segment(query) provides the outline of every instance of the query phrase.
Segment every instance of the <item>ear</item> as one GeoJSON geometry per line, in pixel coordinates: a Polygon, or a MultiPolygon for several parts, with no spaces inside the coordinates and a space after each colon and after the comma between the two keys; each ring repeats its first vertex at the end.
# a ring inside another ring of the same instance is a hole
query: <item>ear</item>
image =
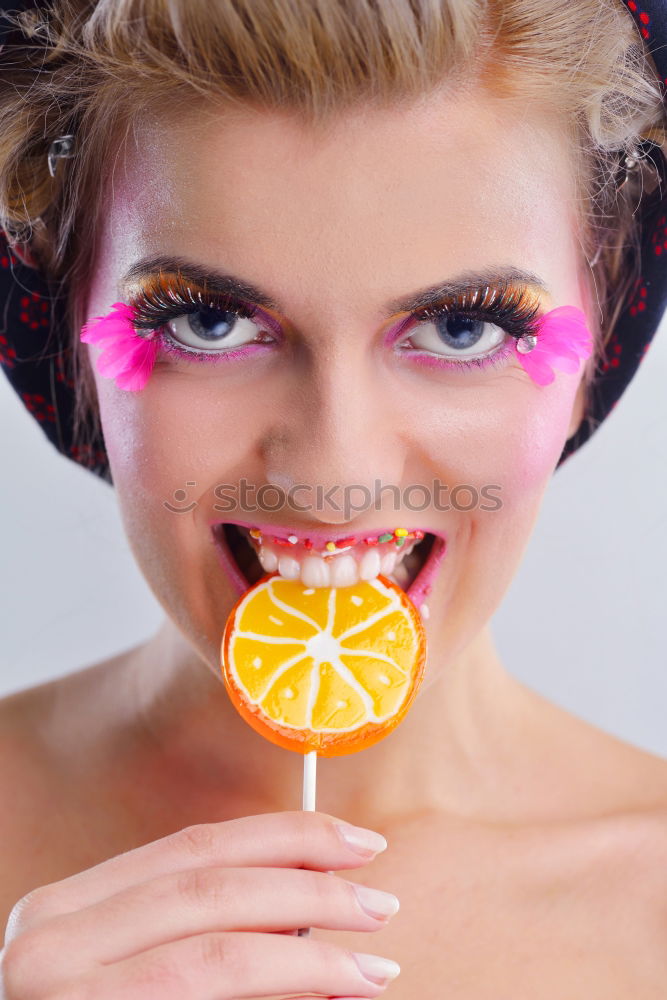
{"type": "Polygon", "coordinates": [[[586,389],[586,378],[581,378],[573,406],[572,413],[568,431],[568,440],[577,431],[584,417],[586,406],[586,398],[587,394],[586,389]]]}

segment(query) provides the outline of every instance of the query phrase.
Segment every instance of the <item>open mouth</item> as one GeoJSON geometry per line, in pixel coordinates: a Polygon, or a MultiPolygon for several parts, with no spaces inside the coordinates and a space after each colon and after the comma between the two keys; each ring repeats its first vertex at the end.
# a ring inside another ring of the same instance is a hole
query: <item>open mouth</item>
{"type": "Polygon", "coordinates": [[[433,578],[446,551],[446,541],[443,536],[427,531],[396,529],[408,537],[398,538],[388,531],[360,542],[352,538],[326,544],[334,550],[314,550],[312,542],[289,535],[284,539],[263,537],[259,531],[234,522],[220,522],[211,526],[220,560],[241,594],[268,573],[276,573],[288,579],[299,579],[307,587],[352,585],[363,579],[372,579],[381,573],[402,588],[416,605],[421,604],[430,591],[433,578]]]}

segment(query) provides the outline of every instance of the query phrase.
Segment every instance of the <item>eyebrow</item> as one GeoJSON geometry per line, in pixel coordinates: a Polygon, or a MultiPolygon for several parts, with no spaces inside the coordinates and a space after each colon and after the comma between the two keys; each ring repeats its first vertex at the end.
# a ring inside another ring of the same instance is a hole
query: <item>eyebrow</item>
{"type": "MultiPolygon", "coordinates": [[[[123,286],[155,276],[159,272],[180,272],[184,279],[206,287],[215,294],[236,296],[280,313],[285,312],[269,294],[253,284],[232,274],[215,270],[185,258],[160,255],[143,258],[133,264],[122,278],[123,286]]],[[[399,312],[413,312],[435,304],[444,298],[462,295],[485,287],[499,284],[522,285],[550,296],[550,291],[544,280],[532,272],[512,266],[494,266],[477,271],[467,270],[452,278],[388,302],[382,311],[387,317],[399,312]]]]}

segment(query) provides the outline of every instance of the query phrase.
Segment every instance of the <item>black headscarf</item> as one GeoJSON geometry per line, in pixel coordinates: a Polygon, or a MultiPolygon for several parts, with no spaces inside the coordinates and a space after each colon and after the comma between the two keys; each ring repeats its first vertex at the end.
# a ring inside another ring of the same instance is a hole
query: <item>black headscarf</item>
{"type": "MultiPolygon", "coordinates": [[[[17,393],[58,451],[112,483],[103,437],[97,437],[84,447],[75,445],[73,438],[74,390],[71,336],[64,321],[64,293],[55,291],[38,271],[22,263],[8,247],[4,233],[0,232],[0,365],[17,393]]],[[[656,150],[651,158],[661,177],[654,194],[640,202],[641,230],[641,274],[627,296],[604,357],[599,360],[590,390],[588,409],[578,430],[566,443],[556,468],[586,441],[615,406],[642,361],[667,307],[667,168],[664,157],[656,150]]],[[[654,61],[665,90],[663,95],[667,103],[667,0],[624,0],[654,61]]],[[[21,2],[13,2],[10,9],[22,8],[21,2]]]]}

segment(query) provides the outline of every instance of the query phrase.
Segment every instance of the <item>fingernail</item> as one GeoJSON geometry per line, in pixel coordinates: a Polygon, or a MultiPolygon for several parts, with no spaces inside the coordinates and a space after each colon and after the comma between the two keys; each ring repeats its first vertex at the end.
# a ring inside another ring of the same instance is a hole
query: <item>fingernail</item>
{"type": "Polygon", "coordinates": [[[344,823],[337,823],[335,826],[339,834],[347,846],[360,855],[366,857],[371,857],[387,849],[387,841],[383,836],[375,832],[344,823]]]}
{"type": "Polygon", "coordinates": [[[352,953],[363,976],[369,981],[376,985],[383,985],[397,977],[400,972],[400,966],[394,961],[374,955],[362,953],[352,953]]]}
{"type": "Polygon", "coordinates": [[[362,909],[373,918],[385,919],[394,915],[398,912],[400,904],[396,896],[390,893],[360,885],[352,884],[362,909]]]}

